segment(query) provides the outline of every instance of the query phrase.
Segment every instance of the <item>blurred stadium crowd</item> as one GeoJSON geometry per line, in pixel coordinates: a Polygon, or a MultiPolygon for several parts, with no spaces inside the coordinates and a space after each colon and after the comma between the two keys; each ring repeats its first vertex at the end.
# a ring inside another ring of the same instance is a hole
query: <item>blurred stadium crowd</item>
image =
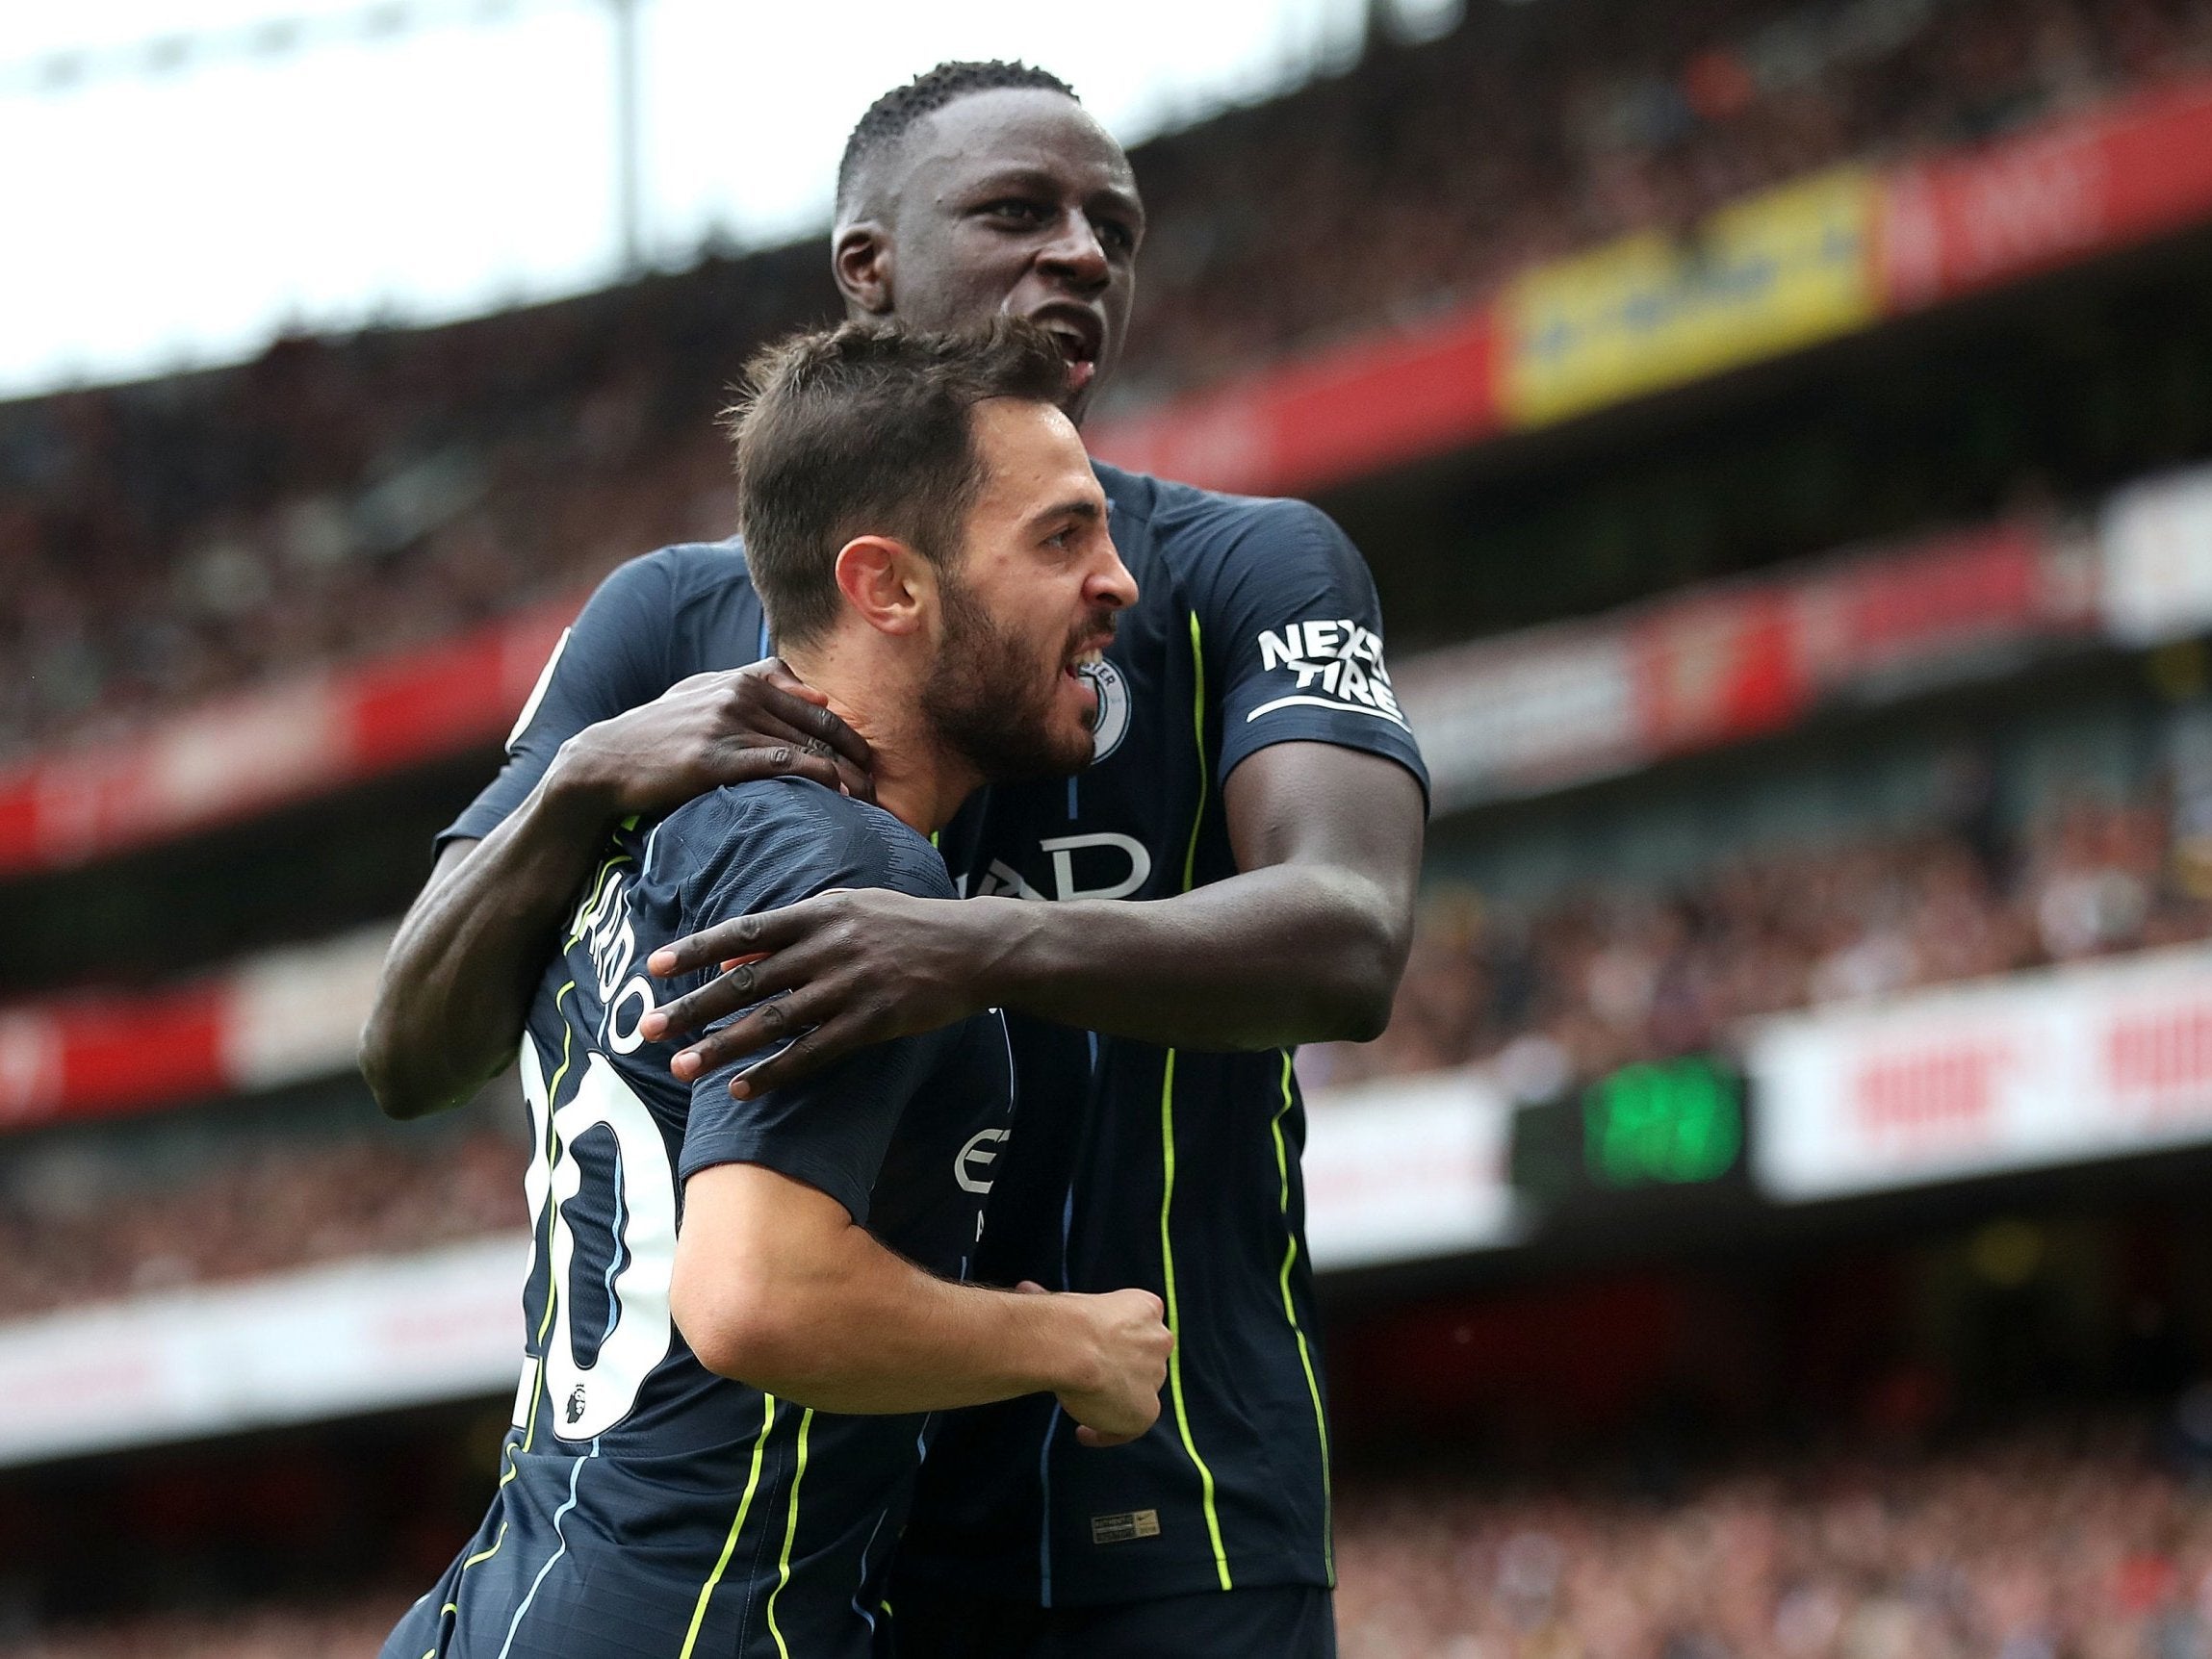
{"type": "Polygon", "coordinates": [[[520,1182],[526,1151],[510,1132],[480,1128],[422,1140],[377,1136],[228,1137],[222,1155],[183,1171],[135,1170],[79,1161],[22,1158],[0,1194],[0,1318],[398,1250],[415,1250],[527,1225],[520,1182]]]}
{"type": "Polygon", "coordinates": [[[175,1614],[88,1629],[43,1634],[4,1649],[15,1659],[305,1659],[311,1655],[373,1656],[406,1603],[404,1594],[365,1597],[337,1604],[224,1612],[220,1617],[175,1614]]]}
{"type": "MultiPolygon", "coordinates": [[[[334,659],[440,637],[488,614],[584,584],[624,557],[666,541],[727,533],[725,462],[708,419],[751,345],[834,309],[823,260],[811,245],[707,264],[632,288],[426,333],[369,332],[349,341],[287,341],[244,369],[0,406],[0,652],[16,670],[0,682],[0,755],[110,727],[146,712],[334,659]]],[[[1828,164],[1968,140],[2212,60],[2212,0],[1852,0],[1778,8],[1771,0],[1703,0],[1691,13],[1615,1],[1602,29],[1533,7],[1419,52],[1371,54],[1360,73],[1146,145],[1137,159],[1153,219],[1119,405],[1140,403],[1351,326],[1369,328],[1482,292],[1524,265],[1637,226],[1679,228],[1731,196],[1828,164]]]]}
{"type": "Polygon", "coordinates": [[[2052,805],[2015,838],[1980,823],[1741,856],[1672,889],[1595,885],[1525,914],[1447,890],[1427,905],[1390,1028],[1376,1043],[1300,1051],[1301,1075],[1312,1085],[1341,1084],[1475,1061],[1497,1062],[1510,1090],[1529,1099],[1618,1065],[1721,1044],[1736,1022],[1787,1009],[2212,936],[2212,874],[2199,837],[2182,830],[2171,803],[2157,794],[2124,802],[2083,798],[2052,805]]]}
{"type": "MultiPolygon", "coordinates": [[[[2075,799],[2051,807],[2016,838],[1971,824],[1736,857],[1679,885],[1585,887],[1521,913],[1446,889],[1428,903],[1390,1030],[1376,1043],[1301,1050],[1299,1067],[1312,1086],[1486,1061],[1509,1092],[1532,1100],[1620,1064],[1726,1044],[1735,1022],[1781,1010],[2109,953],[2212,937],[2212,863],[2161,791],[2130,800],[2075,799]]],[[[0,1187],[0,1317],[523,1228],[519,1175],[526,1151],[508,1128],[482,1127],[426,1142],[385,1136],[251,1139],[238,1153],[169,1180],[27,1164],[0,1187]]]]}
{"type": "Polygon", "coordinates": [[[2147,1454],[2147,1425],[2130,1420],[2086,1428],[2043,1423],[1949,1455],[1886,1457],[1867,1453],[1774,1457],[1656,1501],[1557,1485],[1522,1496],[1430,1480],[1349,1493],[1339,1512],[1340,1625],[1343,1651],[1359,1659],[2200,1659],[2212,1651],[2212,1493],[2147,1454]]]}

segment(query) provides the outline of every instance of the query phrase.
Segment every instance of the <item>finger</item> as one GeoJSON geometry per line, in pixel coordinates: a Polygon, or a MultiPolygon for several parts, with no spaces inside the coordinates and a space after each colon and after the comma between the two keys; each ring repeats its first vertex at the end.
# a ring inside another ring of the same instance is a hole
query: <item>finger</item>
{"type": "Polygon", "coordinates": [[[876,801],[874,778],[869,772],[840,755],[835,758],[841,785],[846,794],[873,804],[876,801]]]}
{"type": "Polygon", "coordinates": [[[709,787],[739,784],[781,776],[800,776],[828,788],[838,789],[844,784],[837,758],[823,747],[800,740],[762,743],[748,741],[719,745],[708,774],[709,787]]]}
{"type": "MultiPolygon", "coordinates": [[[[679,1079],[686,1082],[736,1063],[803,1034],[814,1022],[801,1010],[795,1010],[791,996],[776,996],[765,1001],[754,996],[741,1004],[751,1010],[720,1030],[704,1033],[670,1059],[670,1069],[679,1079]]],[[[695,1022],[676,1030],[696,1032],[701,1027],[695,1022]]],[[[747,969],[732,971],[741,977],[747,969]]]]}
{"type": "MultiPolygon", "coordinates": [[[[748,1059],[802,1034],[834,1015],[844,996],[837,983],[807,984],[810,969],[803,961],[789,975],[801,987],[789,995],[749,999],[751,1010],[718,1031],[707,1032],[671,1059],[671,1071],[686,1082],[748,1059]]],[[[783,957],[774,959],[775,978],[783,978],[785,972],[783,957]]],[[[682,1029],[699,1030],[697,1023],[682,1029]]]]}
{"type": "Polygon", "coordinates": [[[753,955],[727,964],[722,972],[700,988],[649,1010],[639,1021],[639,1033],[648,1040],[657,1041],[672,1036],[681,1039],[792,985],[782,970],[782,958],[753,955]]]}
{"type": "Polygon", "coordinates": [[[872,768],[872,753],[865,740],[824,703],[805,701],[771,680],[758,687],[760,715],[779,721],[841,754],[864,771],[872,768]]]}
{"type": "Polygon", "coordinates": [[[798,1083],[870,1040],[862,1020],[847,1013],[832,1017],[813,1029],[806,1031],[777,1054],[740,1073],[729,1085],[733,1099],[748,1099],[798,1083]]]}
{"type": "Polygon", "coordinates": [[[758,666],[764,684],[820,706],[827,707],[827,694],[803,681],[780,655],[771,655],[761,659],[758,666]]]}
{"type": "Polygon", "coordinates": [[[771,736],[800,753],[791,761],[772,768],[770,772],[786,771],[805,775],[823,784],[873,803],[875,785],[867,763],[849,757],[825,738],[805,732],[788,723],[763,714],[753,723],[761,728],[759,736],[771,736]]]}
{"type": "Polygon", "coordinates": [[[1033,1280],[1023,1280],[1016,1285],[1016,1289],[1018,1293],[1034,1294],[1049,1294],[1047,1288],[1033,1280]]]}
{"type": "Polygon", "coordinates": [[[1118,1435],[1108,1434],[1086,1425],[1079,1424],[1076,1429],[1076,1437],[1079,1442],[1087,1447],[1101,1448],[1127,1444],[1142,1437],[1137,1435],[1118,1435]]]}
{"type": "Polygon", "coordinates": [[[803,718],[793,718],[793,714],[822,713],[802,704],[787,710],[755,707],[735,711],[725,717],[721,726],[724,753],[737,754],[786,745],[801,755],[813,756],[834,763],[843,757],[837,748],[803,718]]]}
{"type": "Polygon", "coordinates": [[[820,913],[819,900],[804,900],[789,906],[731,918],[655,951],[648,960],[648,970],[657,977],[671,978],[735,958],[764,956],[802,941],[820,913]]]}

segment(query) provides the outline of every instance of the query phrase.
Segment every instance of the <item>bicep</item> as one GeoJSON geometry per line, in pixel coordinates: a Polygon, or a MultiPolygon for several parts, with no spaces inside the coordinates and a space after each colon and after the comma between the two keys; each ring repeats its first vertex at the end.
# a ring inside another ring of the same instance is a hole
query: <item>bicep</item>
{"type": "Polygon", "coordinates": [[[703,1276],[752,1276],[773,1283],[813,1258],[855,1224],[843,1205],[815,1187],[760,1163],[741,1161],[714,1164],[687,1179],[676,1260],[676,1276],[696,1281],[703,1276]]]}
{"type": "Polygon", "coordinates": [[[758,1163],[729,1162],[706,1168],[688,1178],[669,1288],[672,1317],[703,1363],[725,1375],[746,1375],[760,1363],[764,1347],[774,1347],[788,1321],[805,1311],[823,1278],[842,1275],[864,1235],[838,1202],[808,1184],[758,1163]]]}
{"type": "Polygon", "coordinates": [[[1330,866],[1357,873],[1378,882],[1409,910],[1418,877],[1427,816],[1421,781],[1402,762],[1382,754],[1323,742],[1283,742],[1254,752],[1232,770],[1222,787],[1228,833],[1240,873],[1289,864],[1330,866]]]}

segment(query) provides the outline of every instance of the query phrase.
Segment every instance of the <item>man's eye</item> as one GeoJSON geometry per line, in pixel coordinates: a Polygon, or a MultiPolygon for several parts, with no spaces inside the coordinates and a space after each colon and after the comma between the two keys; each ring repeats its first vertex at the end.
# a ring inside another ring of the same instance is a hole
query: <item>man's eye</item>
{"type": "Polygon", "coordinates": [[[1033,221],[1042,217],[1042,211],[1036,203],[1016,199],[1010,199],[990,204],[986,211],[994,216],[1033,221]]]}
{"type": "Polygon", "coordinates": [[[1135,234],[1131,228],[1118,221],[1109,220],[1098,224],[1094,230],[1101,242],[1121,251],[1127,251],[1133,248],[1136,242],[1135,234]]]}

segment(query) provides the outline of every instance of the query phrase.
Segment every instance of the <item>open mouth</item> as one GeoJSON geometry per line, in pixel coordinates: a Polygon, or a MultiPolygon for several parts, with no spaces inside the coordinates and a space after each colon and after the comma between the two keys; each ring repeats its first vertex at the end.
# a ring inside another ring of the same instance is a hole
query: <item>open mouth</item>
{"type": "Polygon", "coordinates": [[[1079,688],[1084,698],[1086,722],[1095,720],[1098,707],[1098,691],[1089,674],[1100,666],[1104,659],[1103,648],[1093,648],[1077,653],[1067,661],[1063,669],[1063,676],[1079,688]]]}
{"type": "Polygon", "coordinates": [[[1052,309],[1037,315],[1033,319],[1054,339],[1068,366],[1068,379],[1071,392],[1083,390],[1095,377],[1102,340],[1102,328],[1093,314],[1072,307],[1052,309]]]}

